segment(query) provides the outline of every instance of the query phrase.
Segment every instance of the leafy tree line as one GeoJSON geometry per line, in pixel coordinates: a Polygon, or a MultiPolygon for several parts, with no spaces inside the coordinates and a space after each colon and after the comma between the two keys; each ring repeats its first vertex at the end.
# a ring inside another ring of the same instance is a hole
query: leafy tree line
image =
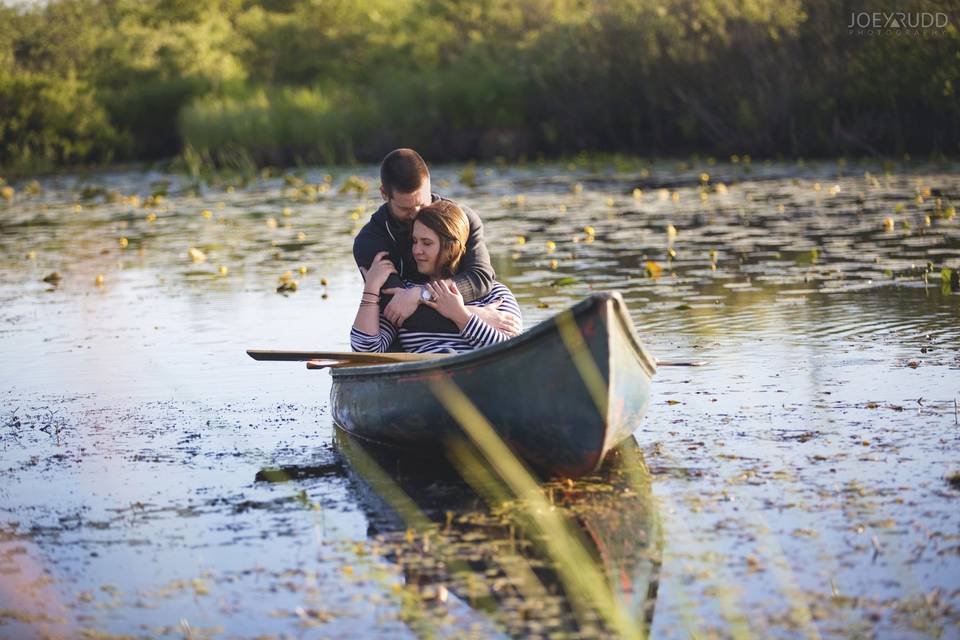
{"type": "Polygon", "coordinates": [[[201,161],[269,164],[378,159],[384,149],[401,144],[419,147],[434,160],[601,151],[637,154],[750,153],[756,156],[913,153],[956,155],[960,149],[960,2],[869,1],[853,5],[810,0],[302,0],[55,0],[26,6],[0,6],[0,165],[36,171],[64,164],[165,158],[183,153],[201,161]],[[849,33],[852,12],[941,12],[949,17],[944,29],[874,33],[849,33]]]}

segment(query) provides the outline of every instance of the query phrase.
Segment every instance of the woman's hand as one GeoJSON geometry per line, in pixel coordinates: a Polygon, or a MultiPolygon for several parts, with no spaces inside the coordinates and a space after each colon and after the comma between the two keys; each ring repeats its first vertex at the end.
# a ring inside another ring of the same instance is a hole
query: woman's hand
{"type": "Polygon", "coordinates": [[[437,310],[440,314],[454,322],[461,331],[473,315],[466,307],[462,296],[452,279],[427,283],[426,287],[433,294],[433,299],[424,303],[437,310]]]}
{"type": "Polygon", "coordinates": [[[374,258],[369,269],[366,270],[360,269],[364,276],[365,282],[364,290],[372,292],[379,292],[388,279],[389,275],[397,273],[395,266],[389,258],[389,252],[385,251],[378,253],[374,258]]]}

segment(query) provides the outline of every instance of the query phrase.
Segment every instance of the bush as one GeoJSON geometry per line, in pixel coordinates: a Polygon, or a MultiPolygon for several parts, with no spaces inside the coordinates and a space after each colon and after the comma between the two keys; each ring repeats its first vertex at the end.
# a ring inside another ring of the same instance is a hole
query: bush
{"type": "Polygon", "coordinates": [[[101,162],[109,161],[117,150],[124,150],[129,141],[117,133],[89,86],[70,74],[65,78],[30,72],[11,73],[7,70],[0,70],[0,165],[15,171],[45,171],[62,164],[101,162]]]}

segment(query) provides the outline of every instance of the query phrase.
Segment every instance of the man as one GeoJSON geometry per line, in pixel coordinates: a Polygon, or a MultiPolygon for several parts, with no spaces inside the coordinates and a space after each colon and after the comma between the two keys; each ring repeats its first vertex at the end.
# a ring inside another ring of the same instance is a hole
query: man
{"type": "MultiPolygon", "coordinates": [[[[365,273],[379,252],[388,251],[398,274],[391,275],[382,291],[380,305],[386,318],[396,326],[415,331],[441,331],[456,332],[456,326],[427,305],[421,304],[427,291],[425,287],[404,288],[402,280],[422,283],[426,280],[419,272],[412,256],[411,226],[420,208],[442,198],[432,193],[429,171],[422,157],[415,150],[402,148],[392,151],[383,159],[380,169],[380,193],[385,203],[377,210],[355,238],[353,250],[357,266],[365,273]]],[[[467,207],[460,206],[470,221],[470,232],[465,253],[458,272],[453,278],[466,303],[489,294],[495,276],[484,241],[482,223],[478,215],[467,207]]],[[[519,327],[515,316],[497,311],[498,303],[473,309],[489,324],[512,336],[518,335],[519,327]]]]}

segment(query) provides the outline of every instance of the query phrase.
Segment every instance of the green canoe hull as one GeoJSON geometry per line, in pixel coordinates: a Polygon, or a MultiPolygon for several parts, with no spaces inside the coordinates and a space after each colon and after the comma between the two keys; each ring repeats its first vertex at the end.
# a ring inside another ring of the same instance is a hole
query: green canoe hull
{"type": "Polygon", "coordinates": [[[332,369],[331,407],[336,425],[352,435],[376,443],[409,449],[444,448],[451,439],[464,438],[464,430],[435,393],[438,384],[451,382],[467,397],[513,452],[542,475],[577,477],[597,470],[607,453],[635,431],[649,406],[651,379],[657,363],[639,342],[619,293],[599,293],[588,298],[512,340],[464,354],[442,357],[430,361],[332,369]]]}

